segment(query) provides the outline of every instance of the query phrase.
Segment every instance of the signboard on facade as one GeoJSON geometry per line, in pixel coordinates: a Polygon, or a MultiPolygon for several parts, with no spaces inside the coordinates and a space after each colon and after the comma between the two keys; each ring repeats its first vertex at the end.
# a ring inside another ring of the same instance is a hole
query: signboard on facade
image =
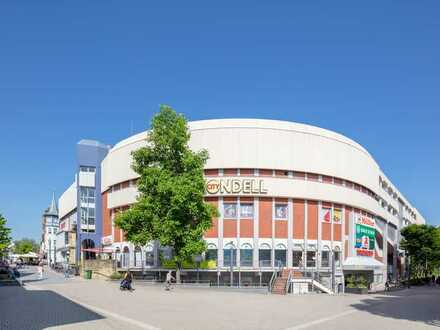
{"type": "Polygon", "coordinates": [[[326,207],[322,207],[320,212],[320,216],[321,222],[327,223],[331,223],[332,213],[332,212],[331,208],[326,207]]]}
{"type": "Polygon", "coordinates": [[[113,236],[111,235],[103,237],[102,238],[102,244],[105,245],[109,245],[113,243],[113,236]]]}
{"type": "Polygon", "coordinates": [[[356,252],[358,256],[366,256],[371,257],[374,255],[375,243],[376,232],[375,227],[375,222],[374,220],[364,216],[357,216],[355,223],[355,246],[356,252]]]}
{"type": "Polygon", "coordinates": [[[206,192],[213,195],[216,194],[267,194],[268,192],[264,185],[264,181],[261,179],[235,179],[219,178],[208,180],[206,184],[206,192]]]}
{"type": "Polygon", "coordinates": [[[342,221],[342,209],[336,209],[336,207],[333,211],[333,222],[336,223],[341,223],[342,221]]]}

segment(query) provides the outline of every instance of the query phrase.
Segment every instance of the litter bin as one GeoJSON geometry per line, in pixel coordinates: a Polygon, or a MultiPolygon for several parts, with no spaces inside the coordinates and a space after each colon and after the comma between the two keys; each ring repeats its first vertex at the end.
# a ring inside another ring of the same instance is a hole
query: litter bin
{"type": "Polygon", "coordinates": [[[87,279],[91,279],[92,277],[92,270],[85,270],[84,273],[84,278],[87,279]]]}

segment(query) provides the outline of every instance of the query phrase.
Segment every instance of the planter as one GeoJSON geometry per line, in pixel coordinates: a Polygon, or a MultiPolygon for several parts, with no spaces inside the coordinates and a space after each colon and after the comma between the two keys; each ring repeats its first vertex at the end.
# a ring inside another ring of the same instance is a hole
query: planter
{"type": "Polygon", "coordinates": [[[368,294],[368,288],[350,288],[346,287],[345,290],[346,293],[363,294],[368,294]]]}

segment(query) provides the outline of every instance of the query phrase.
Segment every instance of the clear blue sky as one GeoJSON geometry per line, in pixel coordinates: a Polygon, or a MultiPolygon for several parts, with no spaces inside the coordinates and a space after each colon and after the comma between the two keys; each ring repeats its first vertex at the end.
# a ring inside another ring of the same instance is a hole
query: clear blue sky
{"type": "Polygon", "coordinates": [[[15,237],[39,237],[41,212],[49,205],[52,190],[58,195],[73,181],[75,145],[82,138],[96,139],[111,145],[130,135],[132,120],[135,132],[146,129],[151,117],[161,103],[169,104],[192,120],[223,117],[248,117],[282,119],[307,123],[337,131],[359,142],[370,151],[387,175],[432,224],[440,224],[440,162],[439,137],[440,115],[440,1],[331,1],[222,1],[218,2],[160,1],[1,1],[0,9],[0,212],[6,216],[15,237]]]}

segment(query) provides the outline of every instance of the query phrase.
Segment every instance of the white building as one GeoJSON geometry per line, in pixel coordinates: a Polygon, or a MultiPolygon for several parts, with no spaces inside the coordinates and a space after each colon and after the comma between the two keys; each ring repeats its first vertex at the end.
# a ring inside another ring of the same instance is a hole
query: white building
{"type": "Polygon", "coordinates": [[[43,256],[46,260],[49,265],[57,263],[56,249],[57,251],[56,243],[56,239],[59,226],[58,219],[58,211],[57,204],[55,199],[55,195],[53,194],[51,203],[49,207],[44,211],[42,218],[42,237],[41,252],[43,256]]]}

